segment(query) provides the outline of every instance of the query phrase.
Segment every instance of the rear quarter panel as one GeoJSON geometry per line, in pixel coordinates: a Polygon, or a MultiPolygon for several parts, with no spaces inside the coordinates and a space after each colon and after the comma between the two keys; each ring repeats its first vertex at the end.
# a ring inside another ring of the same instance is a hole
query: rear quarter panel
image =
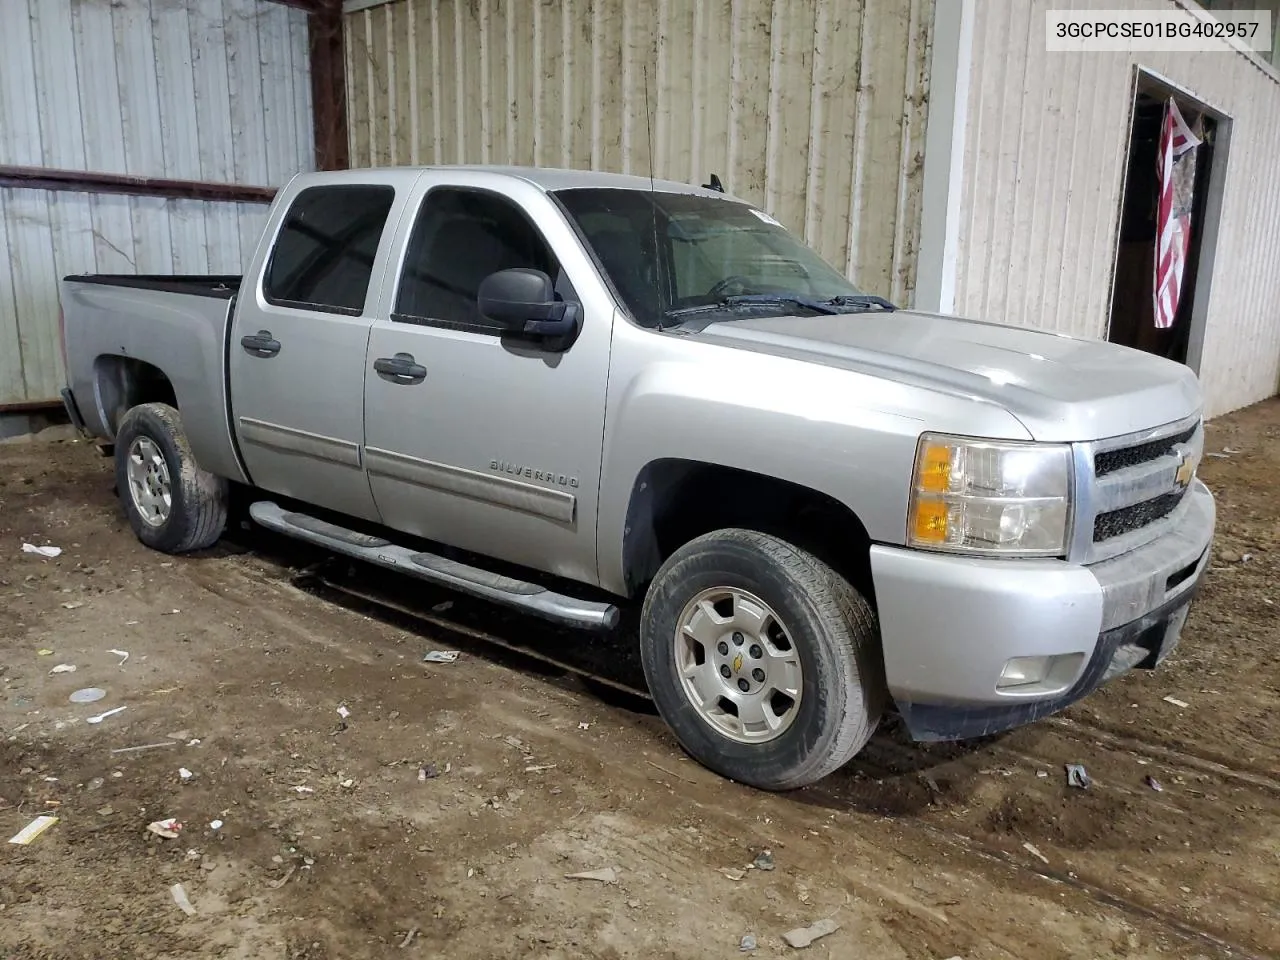
{"type": "Polygon", "coordinates": [[[235,300],[64,279],[62,289],[69,386],[91,432],[102,439],[113,440],[120,413],[101,374],[106,358],[125,357],[149,363],[166,375],[172,384],[194,458],[204,470],[242,482],[246,481],[234,449],[227,414],[225,329],[235,300]]]}

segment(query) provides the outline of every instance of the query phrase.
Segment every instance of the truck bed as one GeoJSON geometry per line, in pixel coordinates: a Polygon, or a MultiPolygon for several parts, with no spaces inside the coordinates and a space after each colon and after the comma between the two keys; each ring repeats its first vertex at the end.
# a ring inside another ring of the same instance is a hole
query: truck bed
{"type": "Polygon", "coordinates": [[[241,275],[142,275],[120,274],[69,275],[63,279],[69,282],[88,283],[176,293],[230,300],[238,290],[242,279],[241,275]]]}
{"type": "Polygon", "coordinates": [[[226,379],[228,326],[239,289],[240,276],[217,276],[91,274],[66,276],[60,286],[68,386],[90,434],[111,441],[124,410],[138,401],[142,383],[166,378],[181,414],[188,442],[196,458],[205,468],[238,481],[243,478],[230,433],[226,379]]]}

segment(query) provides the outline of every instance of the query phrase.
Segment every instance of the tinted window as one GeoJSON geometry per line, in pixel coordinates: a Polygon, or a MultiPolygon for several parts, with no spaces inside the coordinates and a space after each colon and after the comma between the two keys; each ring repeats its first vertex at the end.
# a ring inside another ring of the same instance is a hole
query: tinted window
{"type": "Polygon", "coordinates": [[[503,269],[522,267],[544,271],[555,283],[560,270],[554,256],[525,214],[508,199],[490,193],[451,189],[433,189],[427,194],[410,239],[396,303],[395,318],[427,320],[466,327],[495,328],[478,313],[477,294],[481,281],[490,274],[503,269]]]}
{"type": "Polygon", "coordinates": [[[358,314],[363,310],[377,248],[395,196],[390,186],[352,185],[308,188],[300,192],[290,208],[276,240],[264,281],[264,293],[269,302],[304,306],[341,313],[358,314]]]}

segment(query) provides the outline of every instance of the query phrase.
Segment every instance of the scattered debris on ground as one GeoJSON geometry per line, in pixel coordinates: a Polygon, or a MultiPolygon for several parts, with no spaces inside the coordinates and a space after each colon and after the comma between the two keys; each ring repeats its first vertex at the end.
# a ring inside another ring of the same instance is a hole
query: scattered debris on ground
{"type": "Polygon", "coordinates": [[[1050,863],[1049,859],[1034,845],[1029,842],[1023,842],[1023,848],[1032,855],[1046,864],[1050,863]]]}
{"type": "Polygon", "coordinates": [[[828,918],[817,921],[808,927],[798,928],[788,931],[782,935],[784,940],[789,946],[799,949],[808,947],[815,941],[836,932],[840,926],[835,920],[828,918]]]}
{"type": "Polygon", "coordinates": [[[57,816],[41,815],[34,819],[8,841],[10,844],[21,845],[28,845],[59,821],[57,816]]]}
{"type": "Polygon", "coordinates": [[[1067,783],[1069,787],[1081,789],[1087,789],[1091,786],[1092,781],[1086,769],[1083,765],[1075,763],[1065,764],[1067,783]]]}
{"type": "Polygon", "coordinates": [[[175,904],[188,916],[194,916],[196,912],[190,901],[182,883],[175,883],[170,888],[170,893],[175,904]]]}
{"type": "Polygon", "coordinates": [[[618,882],[617,871],[612,867],[569,874],[565,875],[566,879],[597,881],[606,884],[615,884],[618,882]]]}
{"type": "Polygon", "coordinates": [[[170,839],[177,839],[180,835],[183,828],[183,824],[175,818],[170,817],[160,820],[154,821],[148,824],[147,830],[152,833],[163,838],[170,839]]]}
{"type": "Polygon", "coordinates": [[[59,547],[50,545],[38,546],[23,541],[22,546],[23,553],[36,555],[48,559],[58,558],[63,551],[59,547]]]}
{"type": "Polygon", "coordinates": [[[108,718],[121,713],[127,709],[127,706],[124,705],[107,710],[100,714],[86,718],[86,723],[91,724],[100,724],[108,718]]]}
{"type": "Polygon", "coordinates": [[[31,843],[10,845],[0,875],[0,955],[51,960],[276,957],[304,960],[391,955],[483,960],[496,956],[596,957],[829,956],[870,960],[1021,955],[1062,958],[1280,956],[1274,904],[1280,869],[1271,853],[1280,828],[1280,718],[1273,709],[1280,643],[1280,401],[1208,425],[1210,447],[1248,452],[1204,463],[1200,472],[1218,497],[1219,527],[1212,563],[1179,647],[1161,667],[1117,679],[1059,715],[980,743],[912,745],[892,718],[849,766],[803,791],[768,795],[725,780],[687,760],[648,705],[623,703],[554,669],[468,638],[486,632],[634,686],[643,670],[628,638],[595,637],[590,642],[462,596],[340,561],[233,526],[226,542],[196,556],[171,558],[138,545],[112,493],[112,461],[82,444],[0,447],[0,643],[0,831],[12,838],[40,815],[58,819],[31,843]],[[421,623],[297,585],[292,574],[321,561],[362,588],[426,615],[421,623]],[[808,948],[793,948],[780,933],[825,916],[842,925],[808,948]],[[1057,769],[1085,760],[1091,788],[1069,790],[1057,769]],[[448,671],[419,664],[424,651],[461,649],[448,671]],[[74,704],[67,696],[82,683],[102,691],[100,706],[74,704]],[[609,867],[616,881],[563,879],[567,871],[609,867]],[[21,542],[60,544],[56,559],[19,552],[21,542]],[[95,726],[86,717],[126,703],[129,709],[95,726]],[[144,825],[171,821],[187,826],[162,838],[144,825]],[[753,861],[769,847],[776,870],[759,872],[753,861]],[[78,666],[69,677],[48,672],[60,662],[78,666]],[[171,895],[181,883],[194,917],[171,895]]]}

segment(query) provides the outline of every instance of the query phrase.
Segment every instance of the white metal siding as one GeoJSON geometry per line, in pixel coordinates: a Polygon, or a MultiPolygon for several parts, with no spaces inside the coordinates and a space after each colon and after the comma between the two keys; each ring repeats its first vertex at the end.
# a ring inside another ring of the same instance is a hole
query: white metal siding
{"type": "MultiPolygon", "coordinates": [[[[1127,147],[1135,64],[1154,71],[1232,118],[1227,176],[1200,372],[1210,415],[1220,414],[1275,394],[1280,378],[1280,111],[1280,81],[1241,53],[1228,50],[1189,54],[1045,53],[1045,12],[1051,8],[1120,6],[1108,0],[1091,3],[1067,0],[982,0],[976,7],[957,277],[957,313],[1088,337],[1105,337],[1127,147]]],[[[1134,0],[1135,7],[1179,9],[1171,0],[1134,0]]]]}
{"type": "MultiPolygon", "coordinates": [[[[0,163],[146,176],[272,186],[313,165],[306,15],[302,11],[255,0],[0,0],[0,163]]],[[[266,206],[23,189],[0,189],[0,404],[55,399],[63,379],[57,326],[59,278],[71,272],[238,273],[251,255],[266,214],[266,206]]]]}
{"type": "Polygon", "coordinates": [[[534,0],[399,0],[349,13],[345,18],[352,164],[510,163],[648,173],[658,176],[701,183],[716,172],[730,191],[758,205],[801,234],[866,289],[905,301],[911,299],[917,250],[933,0],[534,0]]]}

